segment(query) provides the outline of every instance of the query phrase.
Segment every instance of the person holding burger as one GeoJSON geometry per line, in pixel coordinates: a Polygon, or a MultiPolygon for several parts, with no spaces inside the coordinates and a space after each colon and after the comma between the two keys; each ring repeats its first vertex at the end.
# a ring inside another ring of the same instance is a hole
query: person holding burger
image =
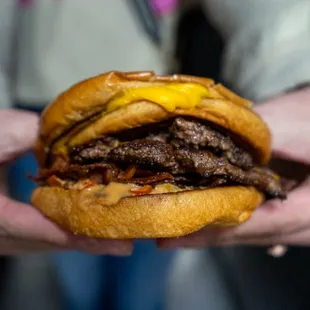
{"type": "MultiPolygon", "coordinates": [[[[234,228],[218,229],[214,231],[207,229],[203,229],[192,235],[182,238],[160,241],[160,246],[169,247],[202,247],[217,244],[263,244],[267,245],[281,243],[289,245],[309,245],[309,237],[307,209],[309,200],[310,186],[309,181],[305,181],[292,191],[285,201],[270,200],[254,212],[248,222],[234,228]]],[[[5,196],[1,196],[0,203],[1,214],[0,223],[1,239],[1,255],[9,255],[35,251],[75,249],[79,249],[93,253],[104,253],[116,255],[130,254],[132,250],[132,242],[128,240],[121,240],[90,238],[75,235],[62,229],[42,215],[40,212],[21,203],[16,202],[5,196]]],[[[310,97],[310,88],[305,88],[277,98],[265,103],[259,107],[260,115],[264,115],[273,133],[275,143],[274,150],[285,158],[294,160],[306,164],[310,164],[308,153],[310,142],[307,133],[310,129],[308,120],[310,115],[310,108],[307,103],[310,97]],[[288,120],[292,126],[285,131],[288,120]],[[281,103],[282,109],[277,109],[281,103]],[[290,117],[294,111],[294,118],[290,117]]],[[[1,131],[2,139],[0,157],[3,164],[8,163],[24,152],[32,147],[37,133],[38,120],[35,114],[11,110],[0,110],[1,121],[5,129],[1,131]],[[28,134],[24,135],[25,126],[28,134]]],[[[105,231],[103,226],[102,234],[111,233],[110,237],[115,237],[115,230],[105,231]]],[[[90,226],[88,232],[85,226],[78,226],[85,229],[86,234],[90,232],[99,232],[90,226]]],[[[139,233],[146,234],[148,227],[144,227],[139,233]]],[[[48,199],[65,199],[61,196],[55,196],[48,199]]],[[[158,201],[151,207],[161,207],[158,201]]],[[[120,230],[123,238],[127,230],[120,230]]],[[[52,212],[56,215],[57,209],[45,211],[52,212]]],[[[64,203],[57,208],[68,207],[64,203]]],[[[191,214],[187,214],[187,220],[190,219],[191,214]]]]}
{"type": "MultiPolygon", "coordinates": [[[[293,87],[309,81],[309,70],[305,69],[309,63],[307,41],[293,36],[300,44],[292,44],[280,49],[287,52],[283,57],[273,59],[273,64],[260,71],[254,64],[247,42],[264,45],[276,37],[267,35],[267,41],[251,41],[251,36],[241,31],[237,11],[223,2],[206,1],[210,15],[226,37],[228,46],[224,74],[224,79],[240,93],[255,101],[266,101],[252,112],[249,101],[243,99],[209,80],[199,81],[184,81],[183,77],[169,77],[173,81],[151,78],[149,72],[125,77],[116,74],[116,78],[132,84],[146,83],[159,84],[150,86],[168,88],[168,93],[188,95],[192,89],[199,89],[190,101],[194,109],[201,98],[211,99],[205,105],[211,109],[213,100],[230,102],[230,106],[240,110],[237,119],[245,121],[244,131],[239,121],[235,127],[228,126],[230,120],[222,114],[225,108],[212,119],[198,115],[175,113],[175,109],[187,108],[182,101],[176,100],[180,106],[168,108],[161,102],[154,102],[165,111],[152,114],[159,125],[149,144],[140,144],[129,138],[134,133],[121,130],[108,135],[108,141],[100,141],[96,150],[106,148],[106,142],[111,142],[113,147],[103,157],[109,166],[104,167],[104,179],[99,181],[95,174],[89,179],[90,167],[85,170],[68,167],[67,162],[61,162],[62,158],[73,160],[72,165],[95,164],[93,146],[90,136],[96,140],[97,129],[102,130],[100,121],[106,112],[114,114],[122,108],[131,108],[128,104],[136,100],[157,101],[153,98],[125,89],[122,100],[116,100],[96,114],[90,114],[89,122],[82,123],[77,133],[67,126],[82,120],[87,120],[84,101],[95,92],[97,81],[89,84],[93,91],[85,92],[71,111],[61,110],[61,104],[52,104],[50,109],[57,106],[61,113],[50,113],[49,124],[41,121],[40,134],[36,147],[38,158],[42,169],[36,180],[41,186],[34,194],[33,204],[61,226],[56,225],[36,210],[2,196],[1,201],[1,250],[4,255],[47,249],[80,249],[96,253],[131,254],[133,244],[128,240],[111,240],[111,238],[146,237],[160,238],[180,236],[199,230],[191,236],[157,241],[160,247],[202,247],[211,244],[309,244],[307,207],[309,199],[309,182],[304,181],[287,195],[287,199],[280,203],[276,198],[285,198],[287,193],[280,180],[271,172],[261,168],[268,160],[270,155],[269,126],[273,139],[273,148],[278,155],[309,165],[309,102],[310,93],[308,87],[283,95],[293,87]],[[224,169],[216,178],[210,178],[209,165],[201,164],[200,144],[191,138],[190,144],[196,146],[195,157],[184,150],[184,135],[180,138],[179,132],[187,134],[186,128],[204,126],[202,132],[208,132],[221,139],[210,139],[217,142],[216,152],[209,155],[212,173],[220,166],[224,169]],[[149,150],[151,154],[171,154],[158,143],[158,133],[162,128],[164,133],[161,142],[166,144],[167,135],[174,154],[163,159],[167,166],[160,166],[163,157],[158,156],[150,161],[153,169],[156,165],[155,181],[165,181],[163,187],[161,183],[138,184],[138,179],[155,178],[148,169],[139,167],[146,166],[145,158],[130,150],[149,150]],[[104,226],[102,220],[89,222],[90,210],[94,210],[94,215],[98,215],[96,208],[102,204],[93,205],[93,196],[104,198],[109,197],[109,204],[118,206],[122,212],[112,214],[106,206],[108,225],[104,226]],[[141,225],[133,226],[137,218],[131,218],[128,209],[133,206],[135,216],[139,217],[144,210],[141,205],[157,207],[150,210],[158,215],[158,226],[141,225]],[[179,227],[172,220],[170,228],[163,232],[163,227],[167,227],[159,202],[163,202],[163,206],[174,211],[173,215],[183,217],[179,227]],[[101,188],[103,183],[123,184],[134,197],[120,196],[114,197],[107,188],[101,188]],[[195,174],[194,181],[199,174],[203,180],[208,176],[208,183],[194,184],[200,188],[186,196],[181,188],[192,190],[193,181],[187,172],[195,174]],[[234,228],[204,229],[204,225],[218,221],[224,225],[245,223],[234,228]],[[207,204],[211,196],[222,205],[227,214],[214,203],[210,204],[208,210],[215,205],[214,212],[201,212],[203,204],[207,204]],[[230,12],[230,19],[237,27],[232,27],[220,21],[224,9],[230,12]],[[83,185],[91,195],[80,196],[70,195],[77,182],[76,192],[83,185]],[[194,195],[199,203],[196,209],[189,203],[191,214],[185,208],[185,203],[190,202],[194,195]],[[77,205],[79,213],[75,219],[69,217],[71,209],[77,205]],[[158,194],[164,196],[154,204],[149,196],[158,194]],[[230,199],[221,198],[225,186],[230,188],[225,194],[232,195],[230,199]],[[252,211],[266,198],[270,199],[251,215],[252,211]],[[234,173],[240,169],[255,172],[251,174],[234,173]],[[61,138],[70,143],[68,148],[62,148],[61,138]],[[182,211],[172,208],[182,201],[182,211]],[[227,207],[227,201],[235,201],[234,208],[227,207]],[[55,206],[58,201],[62,202],[63,209],[55,206]],[[257,125],[251,133],[250,127],[253,122],[257,125]],[[189,85],[175,85],[169,86],[170,82],[189,85]],[[241,51],[250,56],[242,58],[241,51]],[[71,233],[87,235],[92,237],[78,236],[71,233]],[[242,37],[244,41],[238,41],[238,33],[242,37]],[[136,179],[134,185],[127,180],[136,179]],[[75,180],[88,181],[81,184],[75,180]],[[96,237],[109,237],[109,239],[99,239],[96,237]],[[112,226],[114,219],[119,220],[112,226]],[[233,34],[234,40],[228,40],[233,34]],[[44,198],[47,204],[41,204],[44,198]],[[172,157],[177,161],[171,163],[172,157]],[[201,194],[206,191],[211,194],[201,194]],[[173,113],[172,123],[170,117],[173,113]]],[[[34,141],[37,131],[37,118],[30,113],[2,110],[1,115],[6,129],[3,133],[1,156],[3,164],[9,162],[30,148],[34,141]],[[20,126],[25,121],[30,129],[25,139],[24,127],[20,126]]],[[[299,11],[307,8],[307,3],[286,2],[287,14],[294,18],[299,11]]],[[[280,8],[266,3],[263,9],[269,9],[280,19],[284,5],[280,8]]],[[[62,103],[79,95],[79,91],[61,97],[62,103]]],[[[263,35],[266,29],[252,27],[247,30],[263,35]]],[[[256,48],[258,60],[264,60],[263,48],[256,48]]],[[[299,28],[295,31],[304,34],[301,23],[295,23],[299,28]]],[[[146,118],[136,118],[136,123],[146,118]]],[[[249,6],[249,11],[258,11],[249,6]]],[[[138,125],[149,125],[148,121],[138,125]]],[[[141,139],[145,139],[145,129],[141,139]]],[[[131,117],[128,122],[134,124],[131,117]]],[[[147,129],[152,134],[154,129],[147,129]]]]}

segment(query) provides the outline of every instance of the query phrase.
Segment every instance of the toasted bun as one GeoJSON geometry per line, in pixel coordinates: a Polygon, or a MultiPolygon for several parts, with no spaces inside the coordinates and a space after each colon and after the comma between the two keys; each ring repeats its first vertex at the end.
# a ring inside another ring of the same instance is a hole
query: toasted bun
{"type": "Polygon", "coordinates": [[[220,84],[216,84],[210,79],[181,75],[157,76],[152,72],[129,72],[125,73],[115,72],[110,72],[78,83],[60,95],[44,112],[41,119],[40,134],[36,147],[36,153],[39,164],[43,166],[50,151],[56,155],[62,144],[66,145],[82,143],[99,136],[163,120],[180,115],[192,116],[209,121],[227,130],[247,146],[254,157],[259,164],[265,164],[270,158],[271,135],[268,128],[261,118],[251,110],[251,103],[230,91],[220,84]],[[107,102],[128,88],[136,88],[151,85],[160,85],[174,82],[185,83],[197,83],[208,89],[209,97],[203,98],[199,107],[192,109],[177,109],[170,113],[157,104],[147,101],[139,101],[110,112],[106,111],[107,102]],[[62,136],[65,143],[53,143],[62,136]],[[72,127],[85,120],[87,120],[83,125],[79,125],[72,131],[72,127]]]}
{"type": "Polygon", "coordinates": [[[32,195],[32,204],[49,218],[57,223],[62,227],[76,234],[81,234],[99,238],[114,238],[118,239],[131,238],[161,238],[182,236],[198,230],[207,225],[217,225],[222,226],[237,225],[247,220],[255,208],[259,206],[264,196],[252,187],[232,186],[226,187],[161,194],[153,194],[124,198],[114,205],[106,205],[92,193],[86,190],[68,190],[58,187],[38,187],[32,195]]]}

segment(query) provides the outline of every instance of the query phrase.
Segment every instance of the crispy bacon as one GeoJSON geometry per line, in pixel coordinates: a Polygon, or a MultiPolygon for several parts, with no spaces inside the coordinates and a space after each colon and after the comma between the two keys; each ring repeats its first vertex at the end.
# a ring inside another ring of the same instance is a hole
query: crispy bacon
{"type": "Polygon", "coordinates": [[[87,177],[94,172],[104,173],[108,170],[110,171],[112,178],[117,177],[121,171],[116,165],[108,163],[96,163],[92,164],[86,165],[71,164],[66,166],[58,167],[53,167],[50,169],[40,169],[39,174],[39,179],[45,179],[51,176],[51,175],[55,175],[61,178],[69,178],[78,179],[82,178],[87,177]]]}
{"type": "Polygon", "coordinates": [[[75,164],[64,166],[65,165],[53,167],[50,169],[41,169],[39,173],[39,177],[31,177],[34,181],[40,183],[48,180],[47,184],[57,186],[62,179],[79,180],[85,178],[89,178],[92,183],[102,184],[107,184],[113,181],[123,183],[131,183],[139,185],[148,185],[155,184],[169,180],[173,180],[173,175],[167,172],[158,172],[158,173],[149,171],[140,173],[136,166],[130,165],[124,172],[113,164],[103,163],[96,163],[88,165],[81,165],[75,164]],[[142,176],[144,177],[135,177],[135,175],[142,176]]]}
{"type": "Polygon", "coordinates": [[[84,189],[90,188],[96,185],[97,184],[90,180],[84,180],[86,181],[82,182],[81,186],[81,190],[86,190],[84,189]]]}
{"type": "Polygon", "coordinates": [[[62,186],[64,183],[65,182],[61,180],[61,179],[54,175],[53,175],[49,177],[46,182],[49,186],[62,186]]]}
{"type": "Polygon", "coordinates": [[[132,179],[135,174],[137,170],[136,166],[132,165],[130,165],[125,171],[120,173],[118,177],[120,179],[128,180],[132,179]]]}
{"type": "Polygon", "coordinates": [[[143,187],[135,188],[131,189],[130,192],[136,195],[144,195],[149,194],[152,190],[152,186],[150,185],[144,185],[143,187]]]}
{"type": "Polygon", "coordinates": [[[131,183],[139,185],[152,185],[160,183],[162,183],[165,181],[169,180],[173,180],[174,178],[172,174],[165,172],[161,172],[163,173],[156,173],[153,175],[148,177],[140,178],[133,178],[129,180],[127,180],[131,183]]]}

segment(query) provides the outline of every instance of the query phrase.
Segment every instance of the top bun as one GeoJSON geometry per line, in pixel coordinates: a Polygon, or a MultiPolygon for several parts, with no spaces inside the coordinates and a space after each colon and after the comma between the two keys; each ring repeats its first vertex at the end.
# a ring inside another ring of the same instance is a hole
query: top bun
{"type": "Polygon", "coordinates": [[[268,128],[264,122],[251,108],[251,102],[240,97],[220,84],[216,84],[211,79],[182,75],[159,76],[147,71],[139,72],[110,72],[79,82],[61,94],[46,108],[41,117],[40,132],[36,147],[36,154],[40,165],[44,167],[48,152],[57,153],[57,141],[67,135],[65,145],[82,143],[103,135],[167,119],[178,115],[191,116],[209,121],[223,128],[240,141],[252,154],[257,163],[262,164],[267,163],[270,157],[271,136],[268,128]],[[178,108],[169,112],[159,105],[150,101],[133,102],[114,111],[107,111],[107,106],[110,101],[127,89],[158,85],[164,85],[171,83],[193,83],[201,85],[208,90],[208,96],[202,98],[199,106],[190,109],[178,108]],[[78,131],[74,129],[74,137],[68,133],[72,127],[84,121],[82,125],[78,126],[78,131]]]}

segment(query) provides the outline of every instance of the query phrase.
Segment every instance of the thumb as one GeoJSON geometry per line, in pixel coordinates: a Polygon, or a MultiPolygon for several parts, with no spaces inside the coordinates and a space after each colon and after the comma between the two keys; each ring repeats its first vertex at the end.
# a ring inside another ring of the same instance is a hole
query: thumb
{"type": "Polygon", "coordinates": [[[0,122],[1,126],[0,137],[0,163],[4,163],[13,159],[20,154],[29,150],[33,147],[36,137],[38,128],[39,118],[37,114],[29,112],[22,111],[11,109],[2,109],[0,112],[0,122]]]}
{"type": "Polygon", "coordinates": [[[274,157],[283,159],[287,159],[304,164],[305,166],[308,165],[308,169],[309,171],[310,159],[310,142],[309,138],[305,139],[301,137],[296,136],[295,139],[291,139],[290,141],[285,141],[281,144],[276,145],[274,146],[273,155],[274,157]]]}
{"type": "Polygon", "coordinates": [[[310,87],[301,91],[294,92],[277,97],[257,106],[255,110],[264,120],[268,125],[272,134],[272,143],[273,149],[281,158],[288,158],[292,160],[299,161],[305,164],[310,164],[310,138],[309,134],[310,130],[310,121],[309,123],[310,109],[309,103],[310,95],[310,87]]]}

